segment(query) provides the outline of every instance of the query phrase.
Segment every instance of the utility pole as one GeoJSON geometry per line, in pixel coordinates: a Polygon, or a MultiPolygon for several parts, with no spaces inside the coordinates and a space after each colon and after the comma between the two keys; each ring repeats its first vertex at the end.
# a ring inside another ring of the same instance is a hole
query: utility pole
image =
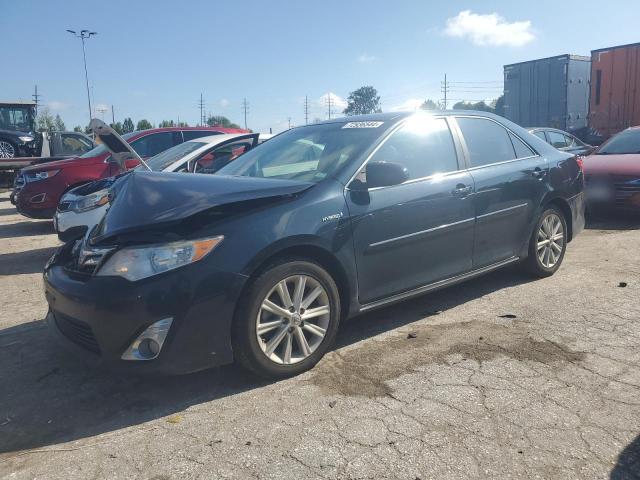
{"type": "Polygon", "coordinates": [[[244,116],[244,128],[247,129],[247,116],[249,107],[249,103],[247,101],[246,96],[244,99],[243,97],[242,108],[244,116]]]}
{"type": "Polygon", "coordinates": [[[205,105],[203,97],[203,95],[201,92],[200,99],[199,104],[198,104],[200,111],[200,117],[199,126],[204,126],[205,122],[205,116],[204,111],[205,105]]]}
{"type": "Polygon", "coordinates": [[[288,117],[288,129],[291,129],[291,117],[288,117]]]}
{"type": "Polygon", "coordinates": [[[309,109],[308,100],[308,96],[305,96],[304,111],[305,121],[305,125],[308,125],[308,119],[309,109]]]}
{"type": "Polygon", "coordinates": [[[330,91],[327,95],[326,104],[327,105],[328,117],[329,121],[331,119],[332,109],[332,102],[331,95],[330,91]]]}
{"type": "Polygon", "coordinates": [[[450,88],[449,83],[447,80],[447,76],[445,73],[444,77],[444,81],[441,84],[441,90],[444,96],[443,103],[444,110],[446,110],[448,105],[447,98],[448,93],[450,88]]]}
{"type": "Polygon", "coordinates": [[[91,120],[92,115],[91,100],[89,90],[89,86],[87,69],[86,58],[85,43],[85,39],[89,38],[93,35],[97,35],[97,32],[91,32],[88,30],[82,29],[79,34],[72,30],[66,30],[70,33],[76,37],[81,39],[82,45],[84,66],[86,87],[87,91],[87,95],[89,112],[89,120],[91,120]]]}
{"type": "Polygon", "coordinates": [[[115,124],[115,122],[114,107],[115,106],[111,105],[112,120],[112,124],[115,124]]]}
{"type": "Polygon", "coordinates": [[[41,95],[38,94],[38,89],[36,84],[35,87],[35,91],[33,95],[32,96],[35,103],[35,113],[37,117],[38,112],[38,108],[40,104],[40,99],[41,95]]]}

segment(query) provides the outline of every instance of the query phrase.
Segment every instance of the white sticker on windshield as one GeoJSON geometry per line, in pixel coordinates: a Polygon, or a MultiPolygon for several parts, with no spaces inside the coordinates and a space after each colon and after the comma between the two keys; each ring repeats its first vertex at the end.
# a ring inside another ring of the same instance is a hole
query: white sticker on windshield
{"type": "Polygon", "coordinates": [[[382,125],[383,125],[384,122],[380,121],[358,121],[356,122],[350,122],[345,124],[342,128],[376,128],[382,125]]]}

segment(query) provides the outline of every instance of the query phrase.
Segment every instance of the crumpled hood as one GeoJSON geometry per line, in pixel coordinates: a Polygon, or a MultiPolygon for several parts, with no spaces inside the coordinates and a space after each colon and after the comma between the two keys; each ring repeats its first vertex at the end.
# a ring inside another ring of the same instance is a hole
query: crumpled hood
{"type": "Polygon", "coordinates": [[[584,168],[585,174],[603,174],[626,175],[633,175],[637,174],[640,179],[640,154],[608,155],[600,155],[594,154],[584,158],[584,168]]]}
{"type": "Polygon", "coordinates": [[[138,171],[133,172],[120,178],[113,186],[114,199],[96,235],[100,240],[126,232],[143,230],[153,225],[179,221],[214,207],[244,201],[291,195],[301,192],[311,187],[312,183],[287,180],[214,175],[138,171]]]}

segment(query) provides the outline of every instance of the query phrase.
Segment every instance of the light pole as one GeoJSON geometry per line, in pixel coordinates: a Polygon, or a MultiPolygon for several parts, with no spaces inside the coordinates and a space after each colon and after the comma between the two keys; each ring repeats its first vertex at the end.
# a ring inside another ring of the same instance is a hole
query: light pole
{"type": "Polygon", "coordinates": [[[85,39],[89,38],[93,35],[97,35],[97,32],[92,32],[88,30],[84,29],[78,33],[75,31],[67,29],[66,31],[70,33],[76,37],[81,39],[82,45],[84,65],[86,86],[89,111],[89,121],[91,121],[92,115],[91,101],[90,97],[88,79],[86,59],[85,44],[85,39]]]}

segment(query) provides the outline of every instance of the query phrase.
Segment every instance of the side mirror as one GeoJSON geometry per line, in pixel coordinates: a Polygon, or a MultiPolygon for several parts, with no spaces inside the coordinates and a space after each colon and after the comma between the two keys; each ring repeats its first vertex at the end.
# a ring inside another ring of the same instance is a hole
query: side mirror
{"type": "Polygon", "coordinates": [[[407,169],[402,165],[398,163],[378,161],[379,162],[371,162],[366,165],[366,184],[367,188],[371,188],[397,185],[406,181],[409,177],[407,169]]]}

